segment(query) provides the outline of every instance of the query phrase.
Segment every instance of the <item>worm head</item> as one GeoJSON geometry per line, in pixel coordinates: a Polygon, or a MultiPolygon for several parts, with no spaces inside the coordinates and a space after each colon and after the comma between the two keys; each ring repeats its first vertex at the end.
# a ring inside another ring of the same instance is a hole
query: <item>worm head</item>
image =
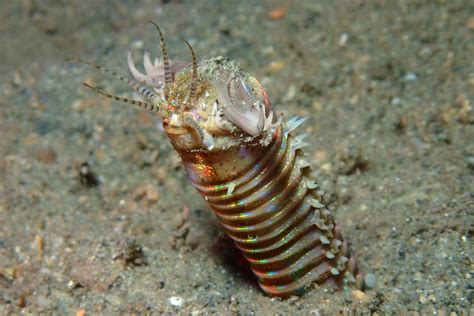
{"type": "MultiPolygon", "coordinates": [[[[184,110],[179,119],[174,119],[175,124],[181,121],[190,128],[194,130],[194,134],[198,136],[203,148],[207,150],[215,150],[257,141],[267,144],[271,141],[275,131],[281,123],[281,117],[275,113],[261,84],[254,78],[242,72],[236,65],[221,58],[202,61],[199,65],[200,79],[196,89],[196,97],[191,103],[181,99],[184,110]]],[[[183,75],[184,82],[190,76],[183,75]]]]}

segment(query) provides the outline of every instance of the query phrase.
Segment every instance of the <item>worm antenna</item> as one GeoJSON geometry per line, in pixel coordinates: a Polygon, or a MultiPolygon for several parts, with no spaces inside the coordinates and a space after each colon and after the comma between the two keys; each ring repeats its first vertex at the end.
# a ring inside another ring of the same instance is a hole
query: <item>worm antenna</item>
{"type": "Polygon", "coordinates": [[[83,81],[83,85],[99,94],[111,99],[134,105],[140,107],[141,107],[155,113],[160,112],[161,108],[150,103],[139,100],[125,98],[125,97],[116,96],[104,91],[89,84],[83,81]]]}
{"type": "Polygon", "coordinates": [[[212,137],[209,137],[209,134],[202,129],[190,113],[185,113],[182,119],[184,124],[186,125],[193,130],[196,136],[198,137],[201,144],[208,149],[212,149],[213,147],[213,142],[212,137]]]}
{"type": "Polygon", "coordinates": [[[194,104],[194,103],[196,99],[196,94],[198,78],[198,68],[196,55],[192,47],[189,43],[188,41],[184,40],[190,51],[192,56],[192,79],[189,97],[187,103],[190,104],[194,104]]]}
{"type": "Polygon", "coordinates": [[[200,142],[203,142],[204,138],[204,133],[202,129],[199,125],[194,119],[191,114],[187,113],[183,115],[183,122],[188,126],[193,129],[199,138],[200,142]]]}
{"type": "Polygon", "coordinates": [[[165,98],[168,102],[169,98],[169,89],[173,81],[168,53],[164,39],[163,33],[162,32],[158,25],[153,21],[149,20],[150,23],[153,24],[159,33],[160,39],[160,44],[163,56],[164,71],[165,77],[165,83],[164,92],[165,98]]]}
{"type": "Polygon", "coordinates": [[[125,83],[131,87],[137,92],[141,95],[148,99],[152,103],[158,104],[162,102],[159,97],[153,92],[147,88],[143,86],[137,82],[129,79],[118,73],[102,66],[87,61],[79,58],[68,58],[65,62],[75,61],[86,64],[93,68],[97,69],[107,74],[109,74],[125,83]]]}

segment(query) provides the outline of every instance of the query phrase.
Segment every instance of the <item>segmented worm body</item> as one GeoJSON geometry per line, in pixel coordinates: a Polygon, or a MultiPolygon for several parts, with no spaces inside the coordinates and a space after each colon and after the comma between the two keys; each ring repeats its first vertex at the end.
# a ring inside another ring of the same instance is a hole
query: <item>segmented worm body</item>
{"type": "MultiPolygon", "coordinates": [[[[107,97],[145,107],[159,114],[163,122],[164,129],[174,148],[179,154],[191,182],[208,203],[227,233],[248,261],[263,291],[272,296],[287,297],[304,293],[312,284],[327,284],[340,288],[345,282],[354,283],[360,288],[362,283],[360,274],[330,210],[324,205],[318,185],[312,175],[310,164],[305,158],[303,151],[305,135],[295,135],[294,131],[305,119],[294,118],[284,123],[281,115],[275,112],[263,87],[255,78],[245,73],[235,64],[222,58],[204,60],[198,63],[192,47],[186,42],[192,54],[193,63],[175,62],[169,60],[162,33],[158,26],[152,22],[158,30],[164,58],[152,61],[147,51],[144,56],[144,74],[137,69],[130,51],[128,57],[129,69],[135,81],[113,73],[117,77],[143,96],[146,100],[133,100],[117,97],[86,84],[90,88],[107,97]]],[[[107,73],[112,72],[100,66],[87,63],[107,73]]]]}

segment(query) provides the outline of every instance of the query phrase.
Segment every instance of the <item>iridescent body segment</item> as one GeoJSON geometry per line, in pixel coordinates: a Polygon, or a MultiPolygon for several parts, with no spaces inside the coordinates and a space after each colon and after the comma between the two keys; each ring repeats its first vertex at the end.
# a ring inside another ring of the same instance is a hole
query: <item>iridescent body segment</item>
{"type": "MultiPolygon", "coordinates": [[[[135,80],[129,80],[112,72],[116,76],[145,97],[147,101],[131,100],[114,96],[85,84],[102,95],[150,109],[160,115],[165,130],[173,146],[180,156],[191,182],[206,200],[229,236],[248,261],[263,291],[271,296],[286,297],[303,294],[312,284],[327,284],[333,287],[340,287],[344,282],[355,283],[360,289],[362,282],[355,263],[329,209],[323,203],[318,185],[312,176],[310,164],[305,158],[302,148],[307,145],[303,140],[305,135],[294,136],[293,131],[305,120],[294,118],[283,124],[281,115],[275,112],[264,89],[256,79],[243,72],[237,65],[222,58],[216,58],[197,62],[193,49],[186,41],[193,58],[193,63],[173,62],[168,59],[168,55],[161,30],[155,25],[159,32],[164,59],[152,61],[147,51],[144,56],[144,74],[135,66],[131,52],[128,57],[130,71],[135,80]]],[[[101,66],[91,65],[106,72],[111,72],[101,66]]]]}

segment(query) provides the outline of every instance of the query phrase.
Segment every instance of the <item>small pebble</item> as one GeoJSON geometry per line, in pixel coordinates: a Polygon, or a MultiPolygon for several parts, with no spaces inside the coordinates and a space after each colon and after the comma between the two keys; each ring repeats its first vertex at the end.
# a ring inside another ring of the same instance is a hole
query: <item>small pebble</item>
{"type": "Polygon", "coordinates": [[[85,314],[85,310],[84,309],[80,309],[76,312],[76,316],[84,316],[85,314]]]}
{"type": "Polygon", "coordinates": [[[362,302],[368,302],[369,300],[369,296],[363,292],[359,290],[352,290],[351,293],[352,298],[357,301],[362,302]]]}
{"type": "Polygon", "coordinates": [[[184,299],[181,297],[177,296],[173,296],[169,298],[169,301],[171,305],[178,308],[182,306],[184,302],[184,299]]]}
{"type": "Polygon", "coordinates": [[[466,25],[469,30],[474,30],[474,16],[472,16],[467,20],[466,25]]]}
{"type": "Polygon", "coordinates": [[[281,61],[272,61],[268,67],[268,72],[271,74],[277,73],[278,72],[285,68],[285,62],[281,61]]]}
{"type": "Polygon", "coordinates": [[[55,162],[56,162],[57,155],[56,154],[54,150],[48,147],[49,148],[40,148],[35,151],[35,158],[39,161],[46,164],[51,164],[55,162]]]}
{"type": "Polygon", "coordinates": [[[428,300],[428,298],[424,295],[422,293],[419,297],[419,301],[421,304],[425,304],[428,300]]]}
{"type": "Polygon", "coordinates": [[[428,297],[428,299],[432,302],[436,302],[436,297],[432,294],[431,293],[428,297]]]}
{"type": "Polygon", "coordinates": [[[87,162],[82,162],[84,163],[81,163],[78,169],[79,176],[79,180],[82,185],[88,187],[94,187],[98,185],[99,183],[96,176],[92,170],[87,162]]]}
{"type": "Polygon", "coordinates": [[[188,235],[186,237],[186,244],[193,250],[197,249],[201,243],[203,238],[203,234],[201,230],[190,227],[188,235]]]}
{"type": "Polygon", "coordinates": [[[376,278],[374,274],[372,273],[368,273],[364,278],[364,283],[367,289],[373,289],[375,287],[376,283],[376,278]]]}
{"type": "Polygon", "coordinates": [[[339,45],[341,46],[345,46],[349,37],[347,33],[342,33],[340,36],[339,41],[339,45]]]}
{"type": "Polygon", "coordinates": [[[467,165],[469,169],[474,170],[474,155],[472,156],[468,156],[466,160],[467,160],[467,165]]]}
{"type": "Polygon", "coordinates": [[[270,11],[268,13],[269,18],[273,20],[279,20],[284,18],[286,14],[286,9],[282,7],[278,7],[274,9],[273,9],[270,11]]]}
{"type": "Polygon", "coordinates": [[[391,99],[391,104],[393,105],[397,105],[401,104],[401,98],[397,97],[395,97],[391,99]]]}
{"type": "Polygon", "coordinates": [[[176,229],[180,229],[185,224],[189,217],[190,212],[189,211],[189,206],[188,208],[185,204],[181,213],[177,213],[173,221],[173,223],[176,229]]]}
{"type": "Polygon", "coordinates": [[[134,198],[137,200],[144,200],[151,203],[156,203],[160,198],[158,192],[152,184],[147,183],[137,188],[134,193],[134,198]]]}
{"type": "Polygon", "coordinates": [[[417,79],[417,75],[414,73],[407,73],[404,78],[407,81],[416,81],[417,79]]]}

